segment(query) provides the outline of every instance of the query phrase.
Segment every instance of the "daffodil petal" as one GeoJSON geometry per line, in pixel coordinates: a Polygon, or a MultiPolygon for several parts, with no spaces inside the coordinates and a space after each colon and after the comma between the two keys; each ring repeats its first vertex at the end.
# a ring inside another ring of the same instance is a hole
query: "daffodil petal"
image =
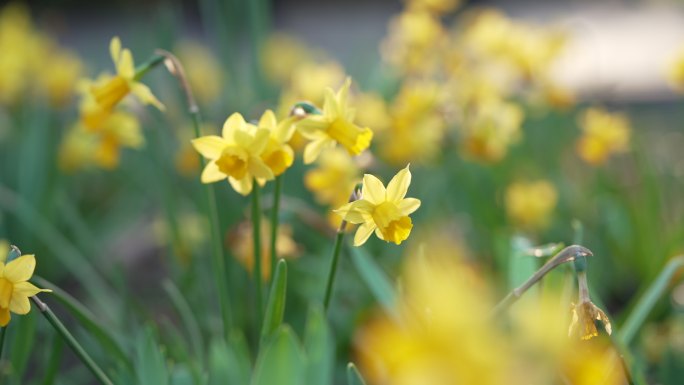
{"type": "Polygon", "coordinates": [[[230,184],[236,192],[237,191],[240,195],[246,196],[250,194],[252,190],[253,184],[253,178],[250,176],[238,180],[231,177],[228,178],[230,184]]]}
{"type": "Polygon", "coordinates": [[[329,126],[329,122],[325,121],[321,116],[313,116],[304,119],[298,122],[295,127],[303,136],[310,140],[314,139],[319,135],[321,131],[325,131],[329,126]]]}
{"type": "Polygon", "coordinates": [[[405,198],[400,201],[397,205],[401,215],[407,216],[416,211],[420,207],[421,203],[420,199],[412,198],[405,198]]]}
{"type": "Polygon", "coordinates": [[[22,315],[27,314],[30,310],[30,304],[29,300],[27,296],[19,295],[15,292],[11,300],[9,305],[9,309],[14,313],[22,315]]]}
{"type": "Polygon", "coordinates": [[[14,284],[14,295],[22,295],[27,297],[31,297],[41,292],[52,292],[48,289],[41,289],[30,283],[25,281],[26,282],[21,282],[14,284]]]}
{"type": "Polygon", "coordinates": [[[374,224],[365,223],[359,227],[355,233],[354,240],[354,246],[360,246],[364,244],[371,235],[376,228],[374,224]]]}
{"type": "Polygon", "coordinates": [[[117,74],[127,80],[133,80],[135,73],[134,63],[132,55],[130,49],[122,49],[118,62],[116,64],[117,74]]]}
{"type": "Polygon", "coordinates": [[[380,229],[378,228],[376,228],[375,231],[376,236],[380,239],[382,240],[386,240],[385,239],[380,229]]]}
{"type": "Polygon", "coordinates": [[[0,308],[0,326],[2,327],[7,326],[11,318],[10,312],[9,308],[0,308]]]}
{"type": "Polygon", "coordinates": [[[375,206],[369,202],[365,200],[359,200],[351,203],[350,207],[345,216],[345,220],[351,223],[356,224],[367,222],[372,222],[372,212],[375,206]]]}
{"type": "Polygon", "coordinates": [[[241,114],[236,112],[231,115],[225,122],[223,126],[222,133],[223,138],[229,140],[234,140],[234,131],[244,131],[244,126],[247,124],[241,114]]]}
{"type": "Polygon", "coordinates": [[[145,85],[141,83],[135,82],[131,87],[131,92],[143,103],[152,105],[161,111],[165,111],[165,106],[155,97],[150,88],[145,85]]]}
{"type": "Polygon", "coordinates": [[[217,159],[221,156],[222,152],[229,143],[222,138],[216,135],[211,135],[193,139],[191,142],[196,151],[206,158],[211,159],[217,159]]]}
{"type": "Polygon", "coordinates": [[[268,109],[262,115],[259,121],[258,126],[260,128],[265,128],[269,130],[273,130],[277,125],[277,121],[275,115],[272,110],[268,109]]]}
{"type": "Polygon", "coordinates": [[[201,183],[211,183],[219,181],[226,178],[228,176],[221,172],[215,162],[216,161],[212,161],[207,163],[201,175],[201,183]]]}
{"type": "Polygon", "coordinates": [[[366,200],[375,205],[378,205],[386,200],[386,190],[384,186],[380,180],[376,177],[370,174],[365,174],[363,178],[363,185],[362,196],[364,200],[366,200]]]}
{"type": "Polygon", "coordinates": [[[270,134],[269,130],[260,128],[256,132],[252,141],[247,148],[250,153],[256,155],[260,155],[264,150],[268,142],[270,134]]]}
{"type": "Polygon", "coordinates": [[[274,175],[272,171],[260,158],[252,156],[249,160],[248,169],[250,174],[257,178],[261,178],[266,180],[270,180],[274,179],[274,175]]]}
{"type": "Polygon", "coordinates": [[[334,141],[324,138],[322,138],[311,142],[306,145],[304,152],[304,163],[309,164],[313,163],[318,157],[323,150],[327,147],[331,147],[334,145],[334,141]]]}
{"type": "Polygon", "coordinates": [[[34,255],[24,255],[6,264],[3,274],[4,274],[4,278],[13,283],[16,283],[26,281],[31,278],[35,268],[36,263],[34,255]]]}
{"type": "Polygon", "coordinates": [[[387,200],[390,201],[396,202],[404,198],[408,190],[408,188],[411,182],[411,174],[408,165],[407,167],[399,171],[392,179],[387,186],[387,200]]]}
{"type": "Polygon", "coordinates": [[[121,50],[121,42],[120,37],[116,36],[111,39],[109,48],[110,50],[110,55],[116,67],[117,66],[118,66],[121,50]]]}

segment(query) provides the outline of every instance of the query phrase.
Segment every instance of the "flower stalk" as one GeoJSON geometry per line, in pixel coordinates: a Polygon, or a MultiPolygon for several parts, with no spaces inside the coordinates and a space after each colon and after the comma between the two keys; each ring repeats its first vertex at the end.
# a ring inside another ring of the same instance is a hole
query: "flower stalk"
{"type": "Polygon", "coordinates": [[[94,361],[62,323],[59,319],[45,303],[40,300],[37,296],[33,296],[31,299],[39,310],[54,328],[64,339],[78,357],[88,368],[101,384],[108,385],[113,385],[113,382],[108,378],[104,372],[94,361]]]}
{"type": "Polygon", "coordinates": [[[274,191],[273,202],[271,211],[270,246],[270,263],[271,279],[272,279],[275,271],[277,256],[277,252],[276,248],[277,242],[277,237],[279,221],[279,215],[280,197],[282,193],[282,176],[276,176],[274,184],[274,191]]]}
{"type": "Polygon", "coordinates": [[[259,184],[255,181],[251,195],[252,195],[252,213],[253,235],[253,241],[254,263],[253,274],[255,288],[257,325],[261,325],[263,317],[262,279],[261,252],[261,231],[260,223],[261,215],[260,188],[259,184]]]}

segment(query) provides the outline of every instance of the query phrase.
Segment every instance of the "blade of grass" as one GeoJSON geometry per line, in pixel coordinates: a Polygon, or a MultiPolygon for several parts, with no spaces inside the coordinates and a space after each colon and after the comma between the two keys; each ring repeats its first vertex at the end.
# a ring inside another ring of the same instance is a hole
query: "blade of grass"
{"type": "Polygon", "coordinates": [[[169,280],[165,280],[162,285],[164,290],[168,295],[181,318],[186,330],[197,360],[202,363],[204,362],[204,345],[202,336],[199,325],[191,308],[180,290],[169,280]]]}
{"type": "Polygon", "coordinates": [[[393,286],[389,278],[368,254],[362,249],[358,247],[348,246],[349,252],[352,262],[356,268],[364,282],[368,287],[375,298],[387,313],[393,315],[397,315],[395,306],[396,302],[396,294],[393,286]]]}
{"type": "Polygon", "coordinates": [[[282,322],[285,310],[286,303],[287,283],[287,265],[285,261],[281,259],[277,265],[269,297],[261,332],[261,340],[263,344],[280,326],[282,322]]]}

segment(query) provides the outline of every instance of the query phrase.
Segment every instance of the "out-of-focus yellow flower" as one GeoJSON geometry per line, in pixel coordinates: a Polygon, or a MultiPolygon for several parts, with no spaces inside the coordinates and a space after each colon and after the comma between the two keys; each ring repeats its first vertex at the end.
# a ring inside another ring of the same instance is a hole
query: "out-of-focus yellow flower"
{"type": "Polygon", "coordinates": [[[274,174],[268,166],[260,157],[267,146],[270,134],[269,130],[265,128],[259,128],[246,122],[240,113],[233,113],[224,124],[221,137],[214,135],[206,136],[192,140],[193,147],[203,156],[209,160],[202,173],[201,178],[202,183],[212,183],[227,178],[232,187],[239,193],[247,196],[252,190],[254,177],[265,181],[274,179],[274,174]]]}
{"type": "Polygon", "coordinates": [[[519,182],[511,184],[506,190],[505,195],[505,203],[507,215],[515,225],[528,230],[536,230],[545,228],[549,223],[551,214],[557,203],[558,194],[554,186],[548,181],[541,180],[527,183],[519,182]]]}
{"type": "Polygon", "coordinates": [[[682,49],[676,56],[669,66],[667,74],[667,79],[669,83],[672,88],[679,92],[684,92],[684,49],[682,49]]]}
{"type": "Polygon", "coordinates": [[[176,50],[179,58],[184,65],[187,77],[194,94],[201,103],[210,103],[219,99],[224,88],[224,74],[221,68],[221,64],[211,50],[197,41],[186,40],[178,43],[176,50]]]}
{"type": "Polygon", "coordinates": [[[88,103],[84,105],[88,108],[81,108],[81,114],[83,123],[89,128],[96,131],[100,126],[106,117],[123,98],[130,94],[134,95],[144,104],[151,104],[163,111],[164,107],[156,98],[148,87],[138,81],[135,77],[135,67],[133,58],[130,50],[122,48],[120,39],[117,37],[113,37],[110,43],[110,53],[116,68],[117,75],[110,77],[101,77],[100,80],[91,85],[89,90],[95,103],[88,103]]]}
{"type": "MultiPolygon", "coordinates": [[[[196,212],[182,210],[178,216],[178,222],[181,226],[182,230],[178,232],[176,242],[174,240],[168,221],[164,218],[156,218],[152,225],[152,230],[160,246],[166,247],[171,245],[183,264],[188,265],[193,254],[193,250],[199,249],[206,240],[209,233],[209,225],[205,216],[201,215],[196,212]]],[[[192,153],[197,157],[197,152],[192,153]]]]}
{"type": "Polygon", "coordinates": [[[392,122],[388,106],[385,100],[379,94],[372,92],[363,93],[355,97],[353,102],[356,112],[356,121],[362,126],[373,127],[373,131],[376,133],[383,132],[389,129],[392,122]]]}
{"type": "Polygon", "coordinates": [[[390,63],[400,70],[407,73],[431,73],[439,62],[440,50],[447,41],[447,36],[439,18],[426,10],[414,9],[409,9],[395,17],[390,21],[388,37],[382,42],[381,51],[384,60],[390,63]]]}
{"type": "Polygon", "coordinates": [[[286,83],[290,78],[293,72],[297,67],[303,63],[308,62],[312,59],[312,52],[302,42],[291,36],[281,33],[273,33],[265,42],[262,53],[262,61],[266,75],[273,81],[280,84],[286,83]]]}
{"type": "Polygon", "coordinates": [[[604,312],[590,301],[586,300],[572,306],[572,320],[568,334],[577,336],[582,340],[587,340],[592,338],[598,336],[598,331],[595,322],[600,321],[603,325],[607,333],[611,335],[612,329],[610,321],[604,312]]]}
{"type": "Polygon", "coordinates": [[[311,164],[316,159],[324,149],[333,147],[339,142],[351,155],[358,155],[369,146],[374,133],[368,128],[362,128],[353,123],[355,111],[349,107],[347,102],[351,79],[348,78],[336,95],[329,87],[326,92],[322,115],[310,115],[306,118],[298,122],[296,126],[300,133],[311,141],[306,147],[304,153],[304,164],[311,164]]]}
{"type": "Polygon", "coordinates": [[[593,165],[598,165],[603,163],[613,154],[626,152],[629,148],[630,137],[631,129],[629,121],[625,115],[617,113],[611,113],[599,108],[589,108],[583,114],[580,119],[580,124],[583,134],[577,142],[577,151],[579,156],[586,162],[593,165]]]}
{"type": "Polygon", "coordinates": [[[260,157],[271,170],[274,176],[279,176],[294,163],[294,151],[288,144],[294,132],[294,127],[295,117],[287,118],[278,123],[272,110],[266,110],[260,119],[258,127],[267,129],[270,133],[267,145],[260,157]]]}
{"type": "Polygon", "coordinates": [[[49,65],[45,65],[43,69],[37,72],[37,78],[41,89],[44,89],[52,105],[59,106],[63,106],[68,103],[73,93],[78,80],[82,73],[83,65],[79,57],[69,51],[63,50],[56,50],[50,56],[50,60],[49,65]]]}
{"type": "MultiPolygon", "coordinates": [[[[249,273],[252,273],[254,266],[254,253],[253,226],[251,222],[246,222],[238,226],[234,233],[228,239],[236,259],[246,268],[249,273]]],[[[277,229],[276,252],[276,258],[294,259],[300,256],[300,248],[292,238],[292,229],[289,225],[280,224],[277,229]]],[[[270,264],[270,240],[271,222],[263,217],[260,222],[261,258],[262,280],[265,282],[269,280],[271,275],[270,264]]]]}
{"type": "Polygon", "coordinates": [[[618,354],[613,347],[598,343],[584,341],[581,343],[575,344],[574,349],[568,351],[566,355],[561,361],[561,366],[563,374],[569,383],[576,385],[622,385],[628,383],[618,354]]]}
{"type": "Polygon", "coordinates": [[[30,310],[30,303],[29,298],[41,292],[51,292],[51,290],[45,289],[41,289],[28,282],[33,274],[36,262],[34,255],[23,255],[16,259],[5,264],[7,254],[0,254],[0,327],[7,326],[11,318],[10,312],[22,315],[27,314],[30,310]]]}
{"type": "Polygon", "coordinates": [[[366,241],[374,231],[380,239],[398,244],[408,238],[413,225],[409,215],[420,207],[421,201],[415,198],[404,198],[411,182],[411,174],[408,166],[396,174],[389,183],[386,188],[380,180],[371,174],[364,174],[361,199],[349,203],[334,211],[345,220],[354,224],[361,224],[357,230],[354,239],[354,246],[360,246],[366,241]]]}
{"type": "Polygon", "coordinates": [[[509,369],[511,356],[505,336],[492,323],[488,322],[491,305],[486,287],[474,271],[447,255],[432,254],[431,250],[426,250],[423,256],[412,256],[403,270],[401,297],[397,302],[398,317],[385,316],[374,320],[360,331],[354,340],[362,373],[371,383],[407,385],[438,384],[478,384],[482,385],[517,384],[516,378],[510,375],[509,369]]]}
{"type": "Polygon", "coordinates": [[[118,166],[120,159],[120,153],[122,147],[137,149],[142,147],[145,142],[138,119],[133,115],[123,111],[115,111],[107,116],[102,123],[99,131],[93,132],[80,123],[76,124],[66,135],[60,147],[59,160],[61,168],[66,171],[74,171],[94,165],[106,169],[113,169],[118,166]]]}
{"type": "Polygon", "coordinates": [[[408,9],[426,10],[438,14],[442,14],[447,13],[456,9],[460,5],[461,1],[459,0],[408,0],[406,1],[408,9]]]}
{"type": "Polygon", "coordinates": [[[499,99],[489,99],[472,106],[464,118],[461,129],[462,133],[462,149],[467,156],[480,161],[491,162],[500,161],[507,153],[509,147],[519,139],[521,126],[524,116],[522,109],[516,104],[499,99]]]}
{"type": "Polygon", "coordinates": [[[345,79],[345,73],[343,67],[338,63],[334,61],[318,62],[309,61],[298,64],[292,71],[290,75],[290,79],[281,95],[277,111],[279,116],[285,116],[289,114],[290,110],[294,104],[300,101],[308,101],[316,105],[321,105],[325,98],[326,89],[330,87],[336,87],[344,83],[345,79]]]}

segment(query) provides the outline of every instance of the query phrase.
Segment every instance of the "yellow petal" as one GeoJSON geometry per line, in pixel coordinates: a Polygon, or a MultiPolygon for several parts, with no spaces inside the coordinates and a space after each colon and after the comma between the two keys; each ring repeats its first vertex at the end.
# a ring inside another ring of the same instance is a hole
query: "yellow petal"
{"type": "Polygon", "coordinates": [[[238,130],[244,131],[244,127],[246,123],[244,119],[241,114],[236,112],[231,115],[226,121],[223,126],[222,133],[223,138],[232,141],[234,136],[234,132],[238,130]]]}
{"type": "Polygon", "coordinates": [[[330,124],[330,123],[320,116],[312,116],[298,122],[295,127],[297,131],[298,131],[306,138],[312,140],[316,139],[320,134],[322,132],[326,130],[330,124]]]}
{"type": "Polygon", "coordinates": [[[117,74],[127,80],[132,80],[135,75],[135,71],[133,59],[132,55],[129,49],[122,49],[119,59],[116,63],[117,74]]]}
{"type": "Polygon", "coordinates": [[[31,278],[35,268],[36,263],[34,255],[24,255],[10,262],[5,266],[4,273],[4,278],[8,280],[13,283],[17,283],[21,282],[26,281],[31,278]]]}
{"type": "Polygon", "coordinates": [[[277,125],[277,121],[275,115],[272,110],[269,109],[264,112],[259,121],[258,126],[260,128],[265,128],[269,130],[273,130],[277,125]]]}
{"type": "Polygon", "coordinates": [[[27,296],[19,295],[15,293],[12,298],[10,303],[9,308],[14,313],[22,315],[27,314],[30,310],[30,304],[29,300],[27,296]]]}
{"type": "Polygon", "coordinates": [[[304,163],[309,164],[313,163],[324,149],[333,147],[335,143],[333,140],[326,138],[320,138],[307,144],[304,151],[304,163]]]}
{"type": "Polygon", "coordinates": [[[132,84],[131,92],[143,103],[146,104],[150,104],[154,106],[161,111],[165,111],[165,106],[155,97],[149,88],[145,85],[141,83],[136,82],[132,84]]]}
{"type": "Polygon", "coordinates": [[[116,67],[118,64],[121,54],[120,56],[121,50],[121,42],[119,37],[117,36],[116,36],[111,39],[109,48],[111,57],[116,67]]]}
{"type": "Polygon", "coordinates": [[[365,223],[359,227],[355,233],[354,240],[354,246],[360,246],[365,243],[370,236],[376,228],[374,224],[369,223],[365,223]]]}
{"type": "Polygon", "coordinates": [[[211,159],[217,159],[220,157],[223,150],[229,143],[222,138],[216,135],[210,135],[191,140],[193,146],[200,154],[206,158],[211,159]]]}
{"type": "Polygon", "coordinates": [[[350,223],[357,224],[367,222],[373,223],[371,214],[375,206],[369,202],[365,200],[359,200],[344,206],[339,210],[334,211],[339,214],[344,213],[343,219],[350,223]],[[343,209],[346,209],[343,211],[339,211],[343,209]]]}
{"type": "Polygon", "coordinates": [[[380,180],[376,177],[370,174],[365,174],[363,180],[362,198],[366,200],[375,205],[378,205],[386,200],[386,190],[384,186],[380,180]]]}
{"type": "Polygon", "coordinates": [[[296,117],[292,116],[280,122],[277,126],[275,130],[272,135],[277,141],[281,143],[285,143],[290,141],[294,133],[295,129],[295,123],[297,119],[296,117]]]}
{"type": "Polygon", "coordinates": [[[4,327],[7,326],[11,318],[10,312],[9,308],[1,308],[0,306],[0,327],[4,327]]]}
{"type": "Polygon", "coordinates": [[[221,172],[215,162],[216,161],[212,161],[207,163],[201,175],[201,179],[202,183],[212,183],[226,178],[228,176],[221,172]]]}
{"type": "Polygon", "coordinates": [[[24,296],[29,297],[33,296],[41,292],[50,292],[53,290],[45,289],[41,289],[30,283],[25,281],[26,282],[21,282],[14,284],[14,295],[20,295],[24,296]]]}
{"type": "Polygon", "coordinates": [[[421,203],[420,199],[412,198],[405,198],[400,201],[397,206],[402,216],[407,216],[416,211],[420,207],[421,203]]]}
{"type": "Polygon", "coordinates": [[[256,132],[252,141],[247,148],[250,153],[254,155],[260,155],[264,150],[269,140],[270,133],[269,130],[260,128],[256,132]]]}
{"type": "Polygon", "coordinates": [[[348,95],[351,84],[351,78],[347,77],[344,83],[338,92],[336,96],[337,108],[336,113],[337,111],[337,116],[346,118],[345,110],[347,103],[348,95]]]}
{"type": "Polygon", "coordinates": [[[252,190],[253,184],[253,179],[251,176],[247,176],[239,180],[232,177],[228,178],[230,184],[236,192],[244,196],[246,196],[250,194],[252,190]]]}
{"type": "Polygon", "coordinates": [[[404,198],[407,192],[409,186],[411,182],[411,175],[408,164],[407,166],[396,174],[392,179],[387,186],[387,200],[390,201],[397,202],[404,198]]]}
{"type": "Polygon", "coordinates": [[[258,157],[253,156],[249,158],[248,169],[250,174],[257,178],[261,178],[266,180],[270,180],[274,179],[274,175],[271,169],[258,157]]]}

